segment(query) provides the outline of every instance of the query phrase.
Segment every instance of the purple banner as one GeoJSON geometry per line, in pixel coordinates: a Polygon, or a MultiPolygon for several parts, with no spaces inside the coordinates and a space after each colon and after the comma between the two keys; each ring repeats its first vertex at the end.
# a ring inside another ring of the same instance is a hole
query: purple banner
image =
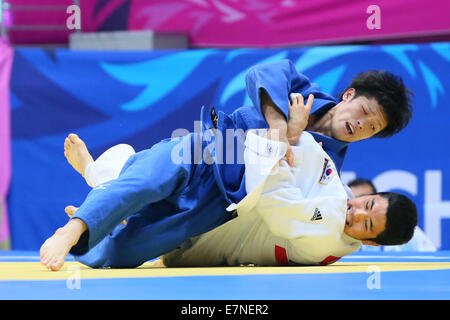
{"type": "MultiPolygon", "coordinates": [[[[160,33],[179,33],[188,34],[191,47],[262,47],[344,43],[359,41],[379,42],[394,39],[409,42],[448,40],[450,36],[450,1],[446,0],[427,1],[423,0],[364,0],[353,1],[343,0],[319,0],[311,1],[289,0],[111,0],[81,0],[78,2],[80,11],[81,31],[88,32],[122,30],[153,30],[160,33]]],[[[67,43],[70,34],[76,31],[68,29],[67,22],[72,14],[68,7],[74,5],[73,0],[8,0],[12,8],[4,13],[8,29],[9,38],[12,44],[24,44],[67,43]]]]}
{"type": "Polygon", "coordinates": [[[5,6],[4,16],[9,40],[12,45],[27,44],[45,44],[49,43],[58,44],[64,44],[68,43],[69,36],[75,30],[69,30],[66,25],[67,20],[71,14],[67,13],[67,8],[75,2],[72,0],[8,0],[9,6],[5,6]]]}
{"type": "Polygon", "coordinates": [[[10,129],[10,115],[9,92],[9,85],[13,55],[13,51],[6,41],[0,38],[0,249],[9,249],[9,240],[10,238],[6,198],[9,187],[11,174],[10,129]]]}
{"type": "Polygon", "coordinates": [[[383,39],[450,35],[450,2],[446,0],[436,0],[431,2],[422,0],[379,0],[375,2],[371,0],[350,1],[332,0],[301,1],[297,0],[164,0],[128,0],[90,1],[84,0],[81,4],[84,31],[129,29],[130,30],[153,30],[157,32],[170,32],[185,33],[189,35],[190,42],[193,47],[230,47],[253,46],[259,47],[344,42],[360,40],[375,41],[383,39]]]}

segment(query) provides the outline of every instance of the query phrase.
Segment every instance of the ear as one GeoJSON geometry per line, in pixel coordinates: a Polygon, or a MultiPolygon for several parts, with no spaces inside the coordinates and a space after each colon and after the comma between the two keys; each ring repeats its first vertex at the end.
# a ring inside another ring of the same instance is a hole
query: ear
{"type": "Polygon", "coordinates": [[[346,102],[351,100],[355,95],[356,91],[354,88],[349,88],[349,90],[348,88],[344,94],[343,93],[342,100],[346,102]]]}
{"type": "Polygon", "coordinates": [[[364,240],[361,242],[365,245],[377,246],[381,245],[373,241],[368,240],[364,240]]]}

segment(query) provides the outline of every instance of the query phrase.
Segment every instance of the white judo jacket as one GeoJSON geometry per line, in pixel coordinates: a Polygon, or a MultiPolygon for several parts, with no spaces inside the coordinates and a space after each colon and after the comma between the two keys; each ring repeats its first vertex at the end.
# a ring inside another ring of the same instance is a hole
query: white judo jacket
{"type": "Polygon", "coordinates": [[[238,216],[234,219],[215,229],[185,242],[181,247],[163,256],[162,260],[166,266],[204,266],[253,264],[258,265],[327,265],[359,249],[361,242],[344,234],[348,198],[346,190],[341,182],[333,162],[326,153],[308,132],[303,132],[297,145],[291,147],[294,155],[294,166],[290,167],[283,158],[287,147],[285,143],[265,138],[268,129],[249,130],[245,142],[246,148],[244,154],[247,196],[237,204],[232,204],[227,210],[237,210],[238,216]]]}

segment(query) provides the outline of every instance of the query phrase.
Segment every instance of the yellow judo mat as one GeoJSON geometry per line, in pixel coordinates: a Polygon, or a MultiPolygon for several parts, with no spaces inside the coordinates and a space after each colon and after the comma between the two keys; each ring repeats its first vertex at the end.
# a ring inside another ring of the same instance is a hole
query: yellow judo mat
{"type": "Polygon", "coordinates": [[[37,253],[3,253],[0,257],[0,299],[119,299],[123,300],[130,299],[221,300],[225,299],[238,300],[261,300],[356,299],[450,299],[450,252],[441,251],[434,253],[354,253],[333,264],[326,266],[299,266],[265,267],[245,266],[231,267],[175,268],[164,268],[153,262],[147,262],[138,268],[130,269],[91,269],[69,258],[62,269],[56,272],[48,270],[40,263],[37,253]]]}
{"type": "Polygon", "coordinates": [[[137,268],[133,269],[93,269],[85,266],[77,262],[66,262],[63,268],[58,272],[48,270],[38,262],[4,262],[0,264],[0,281],[21,280],[63,280],[68,278],[68,274],[78,273],[82,279],[134,278],[163,277],[226,276],[269,275],[322,274],[372,272],[369,270],[377,270],[381,272],[394,271],[414,271],[437,270],[450,270],[450,262],[344,262],[337,262],[332,265],[326,266],[311,266],[313,267],[302,266],[268,267],[243,266],[237,267],[213,267],[191,268],[170,268],[155,266],[153,262],[148,262],[137,268]]]}

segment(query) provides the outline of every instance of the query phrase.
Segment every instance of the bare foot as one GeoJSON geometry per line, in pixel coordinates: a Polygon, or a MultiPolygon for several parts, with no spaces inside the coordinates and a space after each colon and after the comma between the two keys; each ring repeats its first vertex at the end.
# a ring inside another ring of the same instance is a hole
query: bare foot
{"type": "MultiPolygon", "coordinates": [[[[77,207],[70,205],[66,207],[65,206],[65,211],[67,215],[71,218],[75,213],[78,209],[77,207]]],[[[126,225],[128,221],[124,220],[119,224],[124,225],[126,225]]]]}
{"type": "Polygon", "coordinates": [[[153,266],[158,267],[165,267],[164,263],[163,263],[162,259],[158,259],[154,261],[153,262],[153,266]]]}
{"type": "Polygon", "coordinates": [[[52,237],[48,238],[40,248],[40,259],[41,263],[51,270],[56,271],[61,269],[64,263],[64,261],[71,248],[77,243],[82,234],[87,228],[86,224],[81,219],[72,219],[63,227],[58,229],[52,237]]]}
{"type": "Polygon", "coordinates": [[[69,163],[73,166],[74,169],[78,172],[84,177],[85,169],[88,164],[94,161],[87,148],[84,142],[75,134],[71,133],[65,140],[64,145],[64,154],[69,163]]]}

